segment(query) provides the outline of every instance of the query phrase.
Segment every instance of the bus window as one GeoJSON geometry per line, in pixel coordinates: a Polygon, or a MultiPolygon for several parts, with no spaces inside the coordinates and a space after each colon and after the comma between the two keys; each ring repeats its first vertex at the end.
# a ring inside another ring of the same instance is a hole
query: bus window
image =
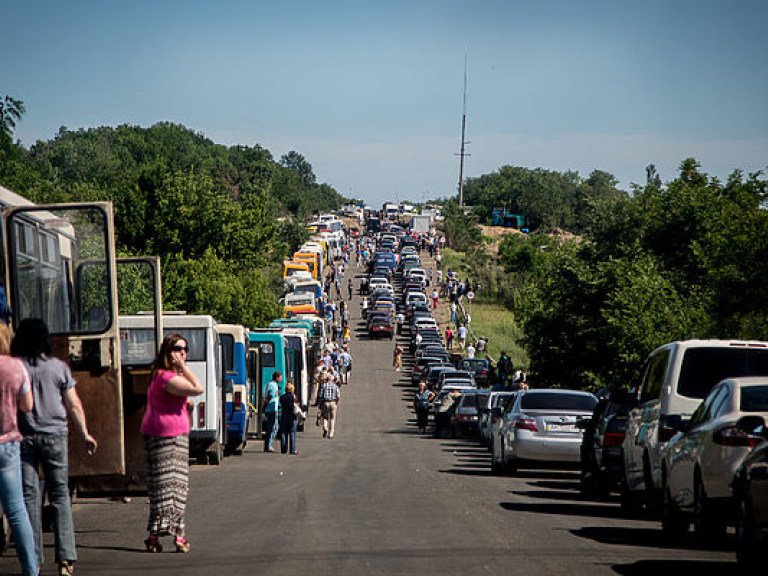
{"type": "MultiPolygon", "coordinates": [[[[135,365],[150,364],[154,361],[155,353],[155,347],[154,330],[149,328],[122,328],[120,332],[121,364],[126,365],[135,365]]],[[[178,334],[185,339],[189,348],[186,361],[196,361],[205,362],[207,357],[206,350],[205,329],[174,328],[176,329],[164,329],[164,337],[172,333],[178,334]]]]}
{"type": "Polygon", "coordinates": [[[9,264],[12,271],[9,286],[15,323],[30,317],[43,319],[53,334],[102,334],[110,329],[114,317],[113,288],[115,286],[111,229],[108,225],[111,221],[104,207],[24,207],[9,214],[7,227],[9,264]]]}
{"type": "Polygon", "coordinates": [[[233,334],[224,333],[219,335],[222,352],[222,362],[224,374],[235,372],[234,359],[234,351],[235,339],[233,334]]]}
{"type": "Polygon", "coordinates": [[[274,368],[276,365],[276,361],[274,347],[272,343],[266,342],[259,342],[258,344],[260,351],[260,361],[262,368],[274,368]]]}

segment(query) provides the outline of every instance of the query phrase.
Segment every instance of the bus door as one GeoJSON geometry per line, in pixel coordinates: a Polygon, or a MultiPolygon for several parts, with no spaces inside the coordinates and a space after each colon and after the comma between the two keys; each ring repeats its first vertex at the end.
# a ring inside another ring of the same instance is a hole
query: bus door
{"type": "Polygon", "coordinates": [[[27,318],[41,318],[47,323],[52,338],[53,354],[68,364],[77,383],[77,390],[83,404],[90,431],[99,443],[99,451],[89,456],[81,437],[70,434],[69,472],[74,477],[100,475],[125,474],[126,466],[123,426],[124,420],[118,339],[117,278],[112,204],[105,202],[100,203],[10,207],[3,208],[4,262],[4,280],[11,307],[13,326],[27,318]]]}
{"type": "Polygon", "coordinates": [[[285,390],[285,385],[289,382],[294,385],[294,390],[299,386],[298,374],[297,356],[295,351],[287,346],[285,346],[284,351],[285,374],[280,386],[280,394],[282,395],[285,390]]]}
{"type": "Polygon", "coordinates": [[[247,402],[248,418],[247,437],[250,438],[254,437],[261,438],[261,426],[260,411],[257,407],[261,405],[262,377],[259,348],[257,347],[249,346],[247,360],[248,396],[247,402]]]}
{"type": "Polygon", "coordinates": [[[163,339],[162,290],[161,283],[161,266],[159,257],[133,257],[117,259],[119,309],[120,315],[132,315],[144,311],[153,310],[153,329],[147,336],[147,342],[131,341],[125,330],[119,329],[124,420],[124,435],[126,462],[126,472],[124,476],[107,479],[81,481],[78,488],[86,492],[142,492],[146,490],[146,468],[144,444],[140,428],[147,406],[147,393],[150,383],[152,363],[163,339]]]}

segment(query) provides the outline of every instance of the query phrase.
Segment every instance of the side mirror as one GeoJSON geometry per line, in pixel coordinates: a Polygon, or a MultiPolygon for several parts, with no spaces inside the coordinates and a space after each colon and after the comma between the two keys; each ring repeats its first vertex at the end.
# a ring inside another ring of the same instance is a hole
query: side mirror
{"type": "Polygon", "coordinates": [[[661,420],[658,434],[659,442],[667,442],[679,432],[687,432],[690,428],[689,421],[683,421],[682,415],[677,414],[672,415],[667,415],[661,420]]]}
{"type": "Polygon", "coordinates": [[[766,422],[762,416],[752,415],[748,415],[740,418],[736,423],[737,428],[748,434],[756,434],[756,433],[765,435],[765,428],[766,422]]]}

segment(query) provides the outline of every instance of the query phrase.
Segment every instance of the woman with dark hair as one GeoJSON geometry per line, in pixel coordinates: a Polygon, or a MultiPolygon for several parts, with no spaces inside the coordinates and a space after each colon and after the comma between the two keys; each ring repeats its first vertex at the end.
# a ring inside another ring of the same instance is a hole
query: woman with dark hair
{"type": "Polygon", "coordinates": [[[24,437],[21,446],[22,476],[25,502],[33,530],[38,563],[41,568],[44,564],[42,540],[40,482],[39,470],[44,471],[45,489],[55,513],[55,557],[60,575],[74,575],[74,564],[77,558],[68,482],[68,414],[74,423],[88,453],[93,454],[97,448],[97,442],[89,433],[83,408],[75,388],[76,383],[67,364],[51,355],[52,345],[47,325],[41,319],[26,319],[19,322],[11,347],[11,354],[19,358],[25,366],[30,377],[34,406],[30,412],[19,416],[19,428],[24,437]]]}
{"type": "Polygon", "coordinates": [[[149,536],[145,543],[146,549],[152,553],[162,552],[159,536],[174,535],[176,551],[186,553],[191,549],[185,537],[185,509],[189,485],[188,472],[190,418],[188,411],[191,406],[187,398],[201,394],[204,390],[198,378],[185,363],[189,349],[186,340],[178,334],[169,334],[163,341],[154,362],[150,386],[147,395],[147,409],[140,430],[144,436],[147,461],[147,478],[150,506],[148,525],[149,536]]]}
{"type": "Polygon", "coordinates": [[[18,359],[9,357],[10,345],[10,334],[8,326],[0,321],[0,501],[11,528],[16,546],[16,552],[22,564],[24,576],[31,576],[38,573],[38,560],[36,555],[34,537],[28,514],[24,502],[20,458],[20,443],[23,437],[18,429],[17,411],[28,412],[33,408],[33,398],[29,377],[23,365],[18,359]]]}

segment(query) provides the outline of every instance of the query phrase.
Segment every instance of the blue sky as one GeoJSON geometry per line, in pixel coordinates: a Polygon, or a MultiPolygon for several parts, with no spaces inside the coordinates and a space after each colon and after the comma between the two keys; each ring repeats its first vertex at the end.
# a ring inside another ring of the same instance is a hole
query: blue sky
{"type": "Polygon", "coordinates": [[[680,162],[689,155],[699,159],[705,172],[724,178],[737,167],[751,172],[768,167],[768,3],[763,0],[527,0],[423,1],[247,0],[213,2],[199,0],[69,1],[4,0],[1,41],[0,92],[23,100],[28,109],[15,134],[27,146],[53,137],[61,125],[70,129],[127,124],[147,126],[163,120],[182,124],[221,144],[262,145],[276,157],[295,149],[310,161],[319,179],[350,195],[378,204],[389,199],[419,200],[457,193],[464,55],[468,60],[466,176],[493,172],[505,164],[589,173],[596,168],[616,175],[622,188],[644,181],[645,166],[655,162],[664,180],[672,179],[680,162]]]}

